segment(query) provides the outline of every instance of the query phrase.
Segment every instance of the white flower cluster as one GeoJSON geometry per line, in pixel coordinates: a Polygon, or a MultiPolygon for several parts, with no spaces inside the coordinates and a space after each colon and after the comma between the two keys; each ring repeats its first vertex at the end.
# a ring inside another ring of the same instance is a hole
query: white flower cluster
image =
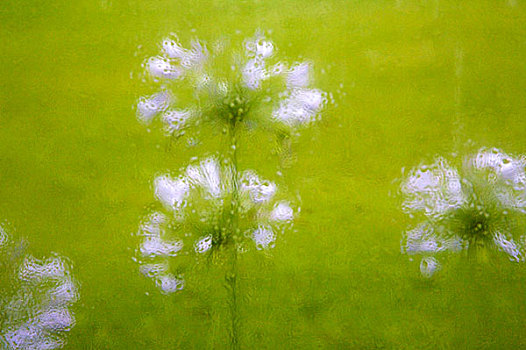
{"type": "MultiPolygon", "coordinates": [[[[17,275],[11,283],[16,289],[12,295],[0,295],[0,327],[0,342],[6,349],[21,350],[44,350],[62,348],[65,343],[65,334],[75,325],[75,318],[69,308],[79,297],[77,284],[71,276],[70,267],[65,259],[55,255],[43,261],[27,255],[17,270],[17,275]]],[[[2,230],[2,234],[6,233],[2,230]]]]}
{"type": "Polygon", "coordinates": [[[230,72],[220,72],[222,49],[216,50],[210,53],[205,45],[196,40],[192,42],[190,49],[184,48],[175,35],[163,40],[161,54],[150,58],[144,64],[147,74],[156,82],[160,83],[160,91],[150,96],[141,97],[137,104],[137,118],[142,122],[148,124],[158,115],[163,123],[165,132],[169,135],[181,134],[190,126],[205,121],[206,107],[224,104],[226,109],[235,109],[235,113],[241,113],[244,120],[259,118],[288,127],[294,127],[307,124],[317,119],[327,102],[326,93],[318,89],[311,88],[311,64],[306,62],[294,64],[288,68],[283,62],[271,63],[275,52],[274,44],[260,35],[245,41],[242,55],[232,55],[230,72]],[[184,90],[184,86],[179,85],[183,80],[191,90],[194,100],[186,106],[179,106],[174,95],[174,90],[184,90]],[[271,79],[278,79],[280,87],[276,89],[264,88],[264,83],[271,79]],[[251,116],[245,114],[259,114],[254,105],[256,100],[268,103],[258,116],[251,116]],[[244,100],[244,105],[236,106],[234,101],[244,100]]]}
{"type": "Polygon", "coordinates": [[[243,238],[245,237],[254,242],[257,250],[272,248],[278,234],[291,226],[295,213],[288,201],[276,199],[277,186],[272,182],[263,180],[254,171],[244,171],[238,176],[228,164],[221,164],[217,158],[211,157],[189,166],[184,170],[184,175],[174,178],[167,174],[159,175],[154,182],[154,194],[165,210],[153,212],[140,226],[139,233],[142,239],[138,252],[142,273],[154,279],[163,293],[172,293],[184,287],[184,281],[181,275],[170,272],[170,259],[176,256],[201,256],[219,246],[229,239],[240,247],[244,246],[243,238]],[[237,220],[235,228],[230,223],[234,215],[235,210],[237,220]],[[238,196],[233,203],[233,196],[238,196]]]}
{"type": "Polygon", "coordinates": [[[165,228],[168,218],[165,214],[158,212],[154,212],[141,226],[139,232],[143,239],[139,249],[139,255],[142,257],[140,271],[146,276],[154,279],[156,284],[163,293],[168,294],[180,290],[184,287],[184,279],[169,272],[169,263],[167,258],[176,256],[184,246],[182,240],[167,240],[164,236],[166,235],[165,228]],[[154,260],[161,260],[159,263],[154,260]]]}
{"type": "Polygon", "coordinates": [[[283,94],[284,98],[280,103],[278,108],[273,111],[272,118],[289,126],[296,126],[304,124],[308,124],[314,121],[320,116],[319,112],[323,109],[327,101],[325,95],[321,90],[309,88],[310,82],[310,64],[306,63],[300,63],[292,67],[288,73],[287,78],[287,91],[283,94]]]}
{"type": "Polygon", "coordinates": [[[441,252],[469,249],[470,244],[477,244],[483,241],[507,254],[512,261],[525,261],[525,235],[507,219],[513,215],[517,217],[526,213],[526,175],[525,171],[526,159],[522,157],[513,157],[495,148],[491,149],[482,148],[473,156],[466,158],[459,170],[452,166],[443,158],[437,158],[433,164],[420,166],[411,170],[409,176],[401,183],[401,192],[404,197],[403,210],[412,217],[422,215],[423,221],[405,233],[402,243],[402,251],[410,255],[419,254],[424,256],[420,266],[423,276],[430,277],[440,266],[434,255],[441,252]]]}
{"type": "Polygon", "coordinates": [[[444,158],[439,158],[430,166],[424,165],[412,170],[409,176],[402,185],[401,190],[405,198],[403,205],[403,210],[409,213],[416,212],[423,212],[428,218],[439,218],[450,210],[461,207],[465,200],[462,192],[460,175],[444,158]]]}

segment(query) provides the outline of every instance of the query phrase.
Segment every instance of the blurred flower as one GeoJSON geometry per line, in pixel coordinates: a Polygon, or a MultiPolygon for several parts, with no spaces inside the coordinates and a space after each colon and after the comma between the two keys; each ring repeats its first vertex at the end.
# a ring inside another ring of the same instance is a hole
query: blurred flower
{"type": "Polygon", "coordinates": [[[283,201],[275,204],[275,206],[270,215],[271,220],[276,221],[284,221],[282,222],[290,221],[293,219],[294,215],[293,209],[289,206],[288,202],[283,201]]]}
{"type": "Polygon", "coordinates": [[[303,89],[297,88],[290,91],[285,94],[286,97],[281,101],[279,106],[273,113],[273,118],[289,126],[296,126],[302,124],[307,124],[315,120],[319,113],[320,109],[324,106],[325,102],[323,94],[320,90],[314,89],[303,89]]]}
{"type": "Polygon", "coordinates": [[[167,174],[159,175],[154,182],[154,193],[162,206],[148,217],[141,225],[138,234],[142,240],[137,252],[141,272],[154,280],[162,292],[168,294],[184,288],[183,266],[189,259],[193,260],[222,254],[223,248],[230,246],[239,251],[246,251],[251,242],[257,250],[272,248],[278,235],[291,227],[295,214],[290,202],[281,199],[276,184],[261,178],[253,171],[249,170],[236,174],[232,166],[214,157],[210,157],[190,165],[182,171],[183,175],[174,178],[167,174]],[[180,262],[172,269],[171,261],[180,262]]]}
{"type": "Polygon", "coordinates": [[[190,49],[184,48],[174,34],[162,41],[160,54],[147,59],[143,65],[148,76],[160,85],[160,92],[147,97],[141,97],[137,103],[137,118],[144,123],[151,123],[158,115],[164,126],[165,134],[178,136],[204,122],[216,123],[222,128],[231,125],[241,123],[249,127],[261,126],[272,129],[284,130],[308,124],[317,119],[327,102],[326,92],[309,87],[312,81],[312,64],[307,62],[297,63],[288,68],[286,64],[276,59],[276,50],[274,44],[262,35],[258,35],[245,41],[241,50],[229,52],[225,48],[225,43],[218,43],[210,53],[206,45],[197,40],[192,41],[190,49]]]}
{"type": "Polygon", "coordinates": [[[156,115],[162,112],[166,111],[171,100],[171,96],[167,92],[163,91],[152,95],[148,97],[141,97],[138,102],[137,107],[138,117],[141,122],[146,123],[150,123],[156,115]]]}
{"type": "Polygon", "coordinates": [[[433,257],[426,257],[421,260],[420,266],[420,270],[423,276],[429,278],[439,269],[440,269],[440,263],[433,257]]]}
{"type": "Polygon", "coordinates": [[[0,344],[3,349],[37,350],[62,348],[65,343],[65,335],[75,324],[75,317],[69,309],[79,298],[78,285],[72,277],[70,265],[66,259],[54,254],[50,257],[42,260],[23,254],[14,242],[10,242],[4,229],[0,227],[0,248],[2,249],[0,257],[0,266],[4,272],[9,272],[1,277],[4,285],[0,285],[0,344]]]}
{"type": "Polygon", "coordinates": [[[481,250],[493,248],[507,254],[510,260],[518,262],[525,260],[526,188],[525,156],[514,157],[494,148],[490,149],[482,148],[475,155],[465,158],[463,163],[458,169],[449,164],[444,158],[437,158],[433,164],[420,166],[411,170],[408,177],[403,180],[401,190],[404,200],[401,208],[412,217],[420,218],[421,222],[406,232],[402,241],[402,251],[411,255],[424,255],[421,265],[422,274],[428,278],[440,267],[439,262],[433,256],[439,253],[464,250],[474,254],[481,250]]]}

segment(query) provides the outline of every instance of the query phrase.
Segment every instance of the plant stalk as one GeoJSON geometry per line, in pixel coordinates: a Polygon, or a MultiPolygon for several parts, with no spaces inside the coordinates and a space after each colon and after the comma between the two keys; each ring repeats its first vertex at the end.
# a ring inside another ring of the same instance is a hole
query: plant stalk
{"type": "Polygon", "coordinates": [[[240,349],[238,337],[239,327],[238,307],[237,296],[237,277],[238,273],[237,268],[237,244],[238,236],[239,193],[239,178],[237,154],[236,123],[232,123],[229,129],[229,142],[230,148],[228,152],[232,169],[232,192],[231,196],[230,217],[229,242],[228,247],[230,250],[230,265],[225,277],[227,291],[229,295],[228,303],[230,316],[230,349],[240,349]]]}

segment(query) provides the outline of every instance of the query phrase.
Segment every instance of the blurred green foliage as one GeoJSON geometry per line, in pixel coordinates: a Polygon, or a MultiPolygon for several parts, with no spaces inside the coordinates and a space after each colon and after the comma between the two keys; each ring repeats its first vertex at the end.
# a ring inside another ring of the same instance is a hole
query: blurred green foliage
{"type": "MultiPolygon", "coordinates": [[[[154,200],[151,183],[156,173],[185,166],[195,150],[167,140],[156,128],[149,132],[136,121],[132,105],[148,91],[138,77],[143,60],[158,52],[157,45],[165,34],[175,31],[183,42],[195,37],[211,42],[222,37],[238,43],[259,29],[266,30],[285,59],[310,58],[318,72],[315,86],[334,93],[337,103],[326,110],[322,121],[304,132],[293,146],[294,154],[282,179],[301,199],[302,212],[293,232],[280,238],[272,253],[241,256],[242,343],[246,349],[349,349],[476,349],[521,348],[526,346],[526,269],[503,258],[473,267],[460,257],[453,257],[431,281],[421,278],[417,263],[400,254],[400,237],[407,224],[396,193],[401,170],[450,152],[462,152],[468,140],[480,146],[497,147],[511,153],[526,153],[526,7],[518,0],[460,2],[439,0],[347,1],[200,1],[78,0],[23,1],[3,0],[0,6],[0,77],[0,215],[28,239],[30,252],[43,256],[54,250],[75,262],[75,275],[82,284],[80,301],[76,306],[77,325],[70,333],[68,349],[126,349],[221,348],[226,341],[225,331],[211,327],[227,315],[222,277],[213,268],[189,277],[187,290],[172,296],[162,296],[131,260],[138,241],[132,234],[154,200]]],[[[256,168],[264,178],[275,179],[279,161],[272,151],[275,140],[265,133],[240,139],[240,168],[256,168]]]]}

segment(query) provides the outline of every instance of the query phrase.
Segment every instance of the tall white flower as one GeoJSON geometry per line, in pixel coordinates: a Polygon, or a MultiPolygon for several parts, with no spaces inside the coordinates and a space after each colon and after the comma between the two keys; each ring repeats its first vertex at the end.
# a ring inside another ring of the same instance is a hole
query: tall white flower
{"type": "Polygon", "coordinates": [[[421,269],[423,276],[430,277],[440,265],[433,256],[439,253],[466,250],[473,255],[480,249],[493,249],[504,252],[513,262],[525,261],[525,229],[521,223],[526,223],[526,213],[525,158],[511,156],[497,149],[482,148],[474,155],[465,158],[461,167],[455,168],[443,158],[437,158],[431,166],[423,165],[411,170],[408,177],[402,181],[401,190],[404,200],[402,207],[405,212],[413,217],[420,217],[423,221],[405,233],[402,243],[402,251],[412,255],[416,254],[423,255],[421,269]]]}
{"type": "Polygon", "coordinates": [[[210,53],[205,44],[197,40],[191,42],[190,48],[184,47],[175,35],[163,40],[160,53],[146,60],[144,65],[147,75],[153,78],[153,82],[160,85],[161,93],[139,99],[137,106],[137,118],[144,123],[150,123],[160,114],[168,135],[181,135],[181,130],[192,131],[204,122],[220,125],[221,129],[234,123],[245,123],[252,128],[260,125],[276,127],[280,131],[308,124],[318,119],[327,102],[326,93],[311,86],[313,66],[311,62],[301,62],[290,65],[276,59],[276,46],[261,34],[258,34],[246,40],[241,50],[233,50],[231,57],[222,57],[230,53],[221,42],[210,53]],[[193,90],[193,99],[179,106],[173,96],[188,89],[193,90]],[[224,70],[224,61],[231,61],[230,69],[224,70]]]}
{"type": "Polygon", "coordinates": [[[180,183],[188,186],[175,186],[174,180],[167,176],[158,177],[155,182],[156,198],[163,204],[164,210],[152,213],[141,225],[138,234],[143,239],[137,250],[138,261],[141,265],[140,270],[146,276],[152,278],[163,293],[170,293],[182,289],[184,284],[182,272],[177,262],[185,261],[220,252],[226,245],[234,245],[244,249],[250,241],[259,250],[272,248],[279,234],[290,228],[295,215],[289,201],[282,200],[276,184],[262,178],[251,170],[235,173],[230,164],[221,162],[218,157],[209,157],[188,166],[182,170],[182,176],[176,179],[180,183]],[[174,187],[185,189],[177,192],[174,187]],[[235,216],[236,226],[232,225],[235,216]]]}
{"type": "Polygon", "coordinates": [[[256,129],[272,130],[286,147],[289,143],[290,135],[297,135],[297,127],[309,124],[318,119],[327,102],[326,93],[312,86],[311,63],[298,63],[289,68],[285,63],[275,60],[275,45],[261,34],[244,41],[243,49],[224,59],[221,55],[228,53],[223,43],[217,43],[210,52],[204,44],[196,40],[191,43],[191,48],[184,47],[174,35],[162,42],[162,52],[146,61],[146,70],[153,82],[160,84],[161,93],[139,99],[137,107],[139,121],[150,124],[159,114],[166,134],[177,139],[184,135],[195,145],[201,143],[197,140],[200,126],[207,124],[220,131],[229,142],[228,159],[222,162],[215,156],[189,165],[176,180],[164,174],[155,180],[155,197],[163,204],[164,210],[156,213],[143,223],[138,233],[143,240],[136,252],[141,272],[153,280],[162,293],[174,293],[184,287],[184,274],[192,260],[207,262],[227,261],[230,269],[225,275],[225,286],[228,292],[231,322],[229,331],[232,344],[238,344],[237,335],[237,254],[248,251],[251,242],[259,250],[273,248],[278,236],[291,227],[295,212],[289,201],[282,199],[275,183],[262,179],[253,171],[239,171],[238,166],[238,143],[241,133],[250,132],[256,129]]]}

